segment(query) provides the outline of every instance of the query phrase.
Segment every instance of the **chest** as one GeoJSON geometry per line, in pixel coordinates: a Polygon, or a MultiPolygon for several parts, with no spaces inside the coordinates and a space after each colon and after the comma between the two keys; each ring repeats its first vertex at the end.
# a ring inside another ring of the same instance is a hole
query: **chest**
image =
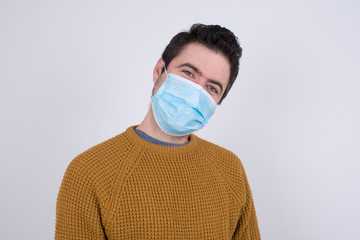
{"type": "Polygon", "coordinates": [[[129,174],[117,193],[116,200],[113,205],[107,228],[109,239],[157,239],[161,238],[170,239],[229,239],[236,224],[237,207],[231,195],[228,184],[217,170],[210,165],[199,162],[194,164],[175,164],[169,165],[146,161],[138,164],[129,174]]]}

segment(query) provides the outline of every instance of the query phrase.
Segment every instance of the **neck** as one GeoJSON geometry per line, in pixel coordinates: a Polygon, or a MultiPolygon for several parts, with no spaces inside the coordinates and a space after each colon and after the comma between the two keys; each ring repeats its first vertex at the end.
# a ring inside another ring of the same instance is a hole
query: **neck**
{"type": "Polygon", "coordinates": [[[188,140],[189,135],[181,136],[173,136],[168,134],[161,130],[157,123],[156,122],[153,113],[151,105],[149,109],[149,110],[143,121],[142,120],[141,124],[136,128],[144,132],[148,135],[158,140],[170,143],[183,144],[187,142],[188,140]]]}

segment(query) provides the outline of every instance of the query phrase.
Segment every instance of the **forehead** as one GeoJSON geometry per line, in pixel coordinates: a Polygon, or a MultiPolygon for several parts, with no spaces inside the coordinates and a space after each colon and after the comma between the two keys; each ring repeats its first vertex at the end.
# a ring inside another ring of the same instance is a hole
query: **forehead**
{"type": "Polygon", "coordinates": [[[230,73],[230,64],[228,59],[220,52],[209,48],[199,43],[188,43],[184,48],[170,63],[168,67],[177,67],[185,63],[189,63],[197,67],[206,78],[222,82],[225,87],[229,81],[230,73]]]}

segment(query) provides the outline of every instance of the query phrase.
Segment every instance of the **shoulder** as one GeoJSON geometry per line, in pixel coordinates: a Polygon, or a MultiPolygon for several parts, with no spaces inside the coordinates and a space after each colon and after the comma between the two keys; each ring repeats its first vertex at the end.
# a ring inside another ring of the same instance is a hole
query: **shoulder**
{"type": "Polygon", "coordinates": [[[243,167],[241,161],[238,156],[231,151],[225,148],[218,145],[197,137],[199,142],[200,142],[200,148],[203,152],[206,155],[211,158],[212,161],[216,164],[222,169],[227,172],[232,172],[233,171],[238,172],[242,172],[243,171],[243,167]]]}
{"type": "Polygon", "coordinates": [[[109,181],[108,177],[114,176],[115,172],[118,171],[122,163],[128,159],[126,157],[133,147],[133,144],[127,140],[126,136],[123,133],[92,147],[84,152],[80,154],[71,161],[67,168],[64,178],[74,178],[81,179],[84,181],[95,184],[100,184],[105,181],[109,181]]]}
{"type": "Polygon", "coordinates": [[[220,146],[205,140],[197,137],[200,142],[200,147],[199,147],[209,162],[218,170],[228,183],[233,191],[237,198],[239,198],[239,194],[245,189],[242,189],[246,186],[247,182],[245,171],[241,161],[238,156],[231,151],[224,148],[220,146]]]}

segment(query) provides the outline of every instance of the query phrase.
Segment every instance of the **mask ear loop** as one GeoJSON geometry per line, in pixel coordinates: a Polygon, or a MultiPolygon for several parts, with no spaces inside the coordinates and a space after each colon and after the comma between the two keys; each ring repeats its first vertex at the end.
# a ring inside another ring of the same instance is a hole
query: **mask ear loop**
{"type": "Polygon", "coordinates": [[[167,76],[168,74],[166,69],[166,65],[165,62],[163,67],[166,74],[167,76]]]}

